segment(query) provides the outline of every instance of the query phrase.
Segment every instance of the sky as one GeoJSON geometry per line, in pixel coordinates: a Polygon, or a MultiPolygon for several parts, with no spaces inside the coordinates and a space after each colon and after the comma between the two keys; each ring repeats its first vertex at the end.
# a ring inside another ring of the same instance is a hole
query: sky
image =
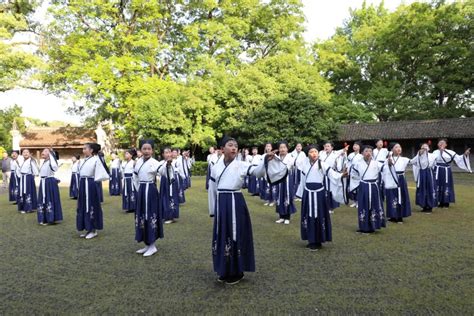
{"type": "MultiPolygon", "coordinates": [[[[81,124],[81,117],[66,113],[67,107],[73,105],[71,100],[58,98],[44,91],[21,89],[15,89],[0,94],[0,109],[1,109],[17,104],[22,107],[24,116],[36,118],[45,121],[52,121],[57,120],[77,124],[81,124]]],[[[304,13],[306,17],[306,31],[304,34],[306,41],[311,42],[318,40],[323,40],[330,37],[338,26],[342,25],[343,21],[349,17],[349,9],[360,8],[364,0],[302,0],[304,7],[304,13]]],[[[408,4],[414,2],[413,0],[385,0],[385,5],[389,10],[393,10],[401,4],[408,4]]],[[[365,0],[369,4],[379,4],[382,0],[365,0]]]]}

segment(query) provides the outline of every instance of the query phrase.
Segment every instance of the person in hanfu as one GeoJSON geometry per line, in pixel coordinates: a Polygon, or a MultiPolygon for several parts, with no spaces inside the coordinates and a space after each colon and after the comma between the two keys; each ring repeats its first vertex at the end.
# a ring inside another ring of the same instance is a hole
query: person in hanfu
{"type": "MultiPolygon", "coordinates": [[[[241,160],[248,163],[251,163],[252,156],[251,156],[249,151],[248,148],[243,148],[241,152],[241,160]]],[[[242,188],[244,189],[248,189],[248,186],[249,178],[247,175],[244,179],[244,183],[242,188]]]]}
{"type": "Polygon", "coordinates": [[[122,209],[128,213],[135,212],[136,206],[136,193],[135,188],[133,184],[133,174],[135,165],[135,161],[137,154],[136,148],[131,148],[126,150],[124,156],[125,160],[122,164],[123,183],[122,196],[122,209]]]}
{"type": "Polygon", "coordinates": [[[438,202],[438,207],[441,208],[445,207],[448,208],[450,203],[455,203],[455,196],[453,176],[451,166],[453,160],[459,168],[472,173],[469,156],[470,154],[470,148],[466,149],[463,154],[458,154],[454,151],[447,148],[447,139],[440,139],[438,142],[438,149],[433,152],[435,159],[435,169],[436,191],[438,202]]]}
{"type": "MultiPolygon", "coordinates": [[[[97,155],[98,159],[101,161],[104,166],[105,169],[109,175],[110,175],[110,171],[106,163],[104,154],[101,150],[100,152],[101,146],[102,145],[98,145],[99,151],[97,155]]],[[[101,203],[105,202],[104,201],[103,188],[102,181],[97,181],[96,183],[96,187],[98,194],[100,202],[101,203]]],[[[110,176],[109,177],[109,182],[110,180],[110,176]]]]}
{"type": "Polygon", "coordinates": [[[326,193],[325,178],[328,177],[336,186],[342,177],[347,175],[347,171],[344,173],[338,173],[319,159],[319,151],[317,145],[311,145],[306,148],[308,156],[301,167],[302,176],[296,195],[302,199],[301,208],[301,239],[308,242],[307,247],[312,251],[320,249],[323,243],[332,241],[332,230],[330,214],[326,198],[326,193]]]}
{"type": "MultiPolygon", "coordinates": [[[[136,251],[137,254],[141,254],[145,257],[151,256],[157,252],[156,240],[164,237],[163,222],[161,207],[161,202],[156,183],[157,176],[167,176],[167,172],[168,168],[160,168],[160,162],[153,158],[153,154],[154,140],[140,140],[140,149],[143,155],[142,158],[138,159],[135,165],[134,172],[134,183],[137,190],[137,202],[135,214],[135,240],[139,243],[143,242],[146,246],[136,251]]],[[[171,166],[172,161],[171,159],[166,162],[166,166],[171,166]]]]}
{"type": "MultiPolygon", "coordinates": [[[[273,207],[277,198],[276,187],[271,185],[268,181],[268,177],[264,176],[259,179],[259,188],[260,198],[265,201],[264,205],[271,207],[273,207]]],[[[273,152],[273,145],[270,143],[266,143],[265,146],[264,153],[260,159],[264,160],[266,155],[273,152]]]]}
{"type": "Polygon", "coordinates": [[[161,173],[165,172],[160,179],[160,189],[159,191],[164,223],[169,224],[174,223],[179,217],[179,209],[180,207],[179,202],[178,179],[179,175],[175,171],[172,163],[168,163],[172,158],[171,149],[167,147],[163,149],[162,155],[163,159],[160,163],[159,170],[161,173]]]}
{"type": "MultiPolygon", "coordinates": [[[[353,152],[350,153],[347,157],[347,164],[348,172],[350,175],[351,171],[352,165],[356,163],[359,160],[363,158],[362,154],[360,152],[362,144],[360,141],[356,141],[353,145],[353,152]]],[[[349,182],[347,186],[348,190],[347,195],[349,199],[353,201],[353,203],[349,206],[352,207],[357,207],[357,188],[352,191],[349,190],[350,184],[350,178],[349,176],[348,181],[349,182]]]]}
{"type": "Polygon", "coordinates": [[[63,221],[62,209],[58,184],[58,179],[55,178],[55,172],[59,169],[58,162],[59,157],[58,153],[51,149],[44,149],[41,155],[44,160],[40,168],[39,173],[41,179],[40,182],[38,197],[38,204],[37,219],[39,224],[42,225],[54,224],[59,221],[63,221]]]}
{"type": "Polygon", "coordinates": [[[22,213],[31,213],[37,209],[37,194],[35,181],[35,177],[39,175],[39,170],[38,165],[35,159],[30,155],[30,151],[27,149],[23,149],[21,152],[23,157],[23,161],[19,168],[16,168],[16,174],[18,178],[19,182],[19,187],[17,204],[18,210],[22,213]]]}
{"type": "Polygon", "coordinates": [[[212,166],[211,163],[212,160],[216,161],[215,156],[217,156],[214,146],[210,146],[212,147],[209,147],[209,153],[206,160],[207,161],[206,180],[206,190],[208,190],[209,184],[210,170],[212,166]]]}
{"type": "MultiPolygon", "coordinates": [[[[294,159],[294,166],[293,170],[294,174],[293,176],[294,182],[294,186],[295,194],[298,189],[301,179],[301,169],[304,164],[305,164],[306,160],[306,155],[304,151],[301,143],[297,143],[294,150],[291,154],[291,155],[294,159]]],[[[298,198],[296,198],[296,200],[301,200],[298,198]]]]}
{"type": "MultiPolygon", "coordinates": [[[[296,213],[296,207],[294,201],[295,192],[294,188],[293,169],[295,168],[294,161],[295,159],[288,153],[289,149],[289,145],[285,140],[278,143],[278,154],[273,157],[274,160],[277,160],[287,167],[287,171],[286,176],[282,178],[279,182],[272,182],[270,178],[267,178],[267,183],[273,187],[275,187],[276,193],[276,212],[280,218],[275,222],[278,224],[290,224],[291,215],[296,213]]],[[[266,170],[268,174],[271,171],[266,170]]]]}
{"type": "Polygon", "coordinates": [[[14,149],[11,153],[11,177],[9,185],[9,201],[11,202],[15,202],[12,204],[17,204],[19,189],[20,178],[18,177],[17,170],[23,162],[23,157],[19,155],[19,151],[14,149]]]}
{"type": "MultiPolygon", "coordinates": [[[[388,149],[383,147],[385,142],[381,139],[377,139],[375,142],[375,148],[373,149],[372,158],[381,164],[384,164],[388,156],[388,149]]],[[[381,175],[380,173],[378,181],[378,185],[380,190],[380,194],[382,201],[384,201],[385,193],[384,186],[381,175]]]]}
{"type": "Polygon", "coordinates": [[[184,204],[186,202],[185,197],[185,180],[186,176],[185,172],[182,158],[179,154],[179,150],[175,148],[173,149],[172,150],[172,161],[173,167],[175,171],[179,176],[177,177],[177,181],[179,196],[179,202],[180,204],[184,204]]]}
{"type": "Polygon", "coordinates": [[[402,146],[398,143],[393,143],[390,147],[390,151],[384,167],[387,168],[391,177],[396,184],[396,188],[389,189],[385,189],[386,213],[386,217],[392,222],[399,223],[403,223],[403,218],[411,216],[411,206],[405,173],[407,167],[410,162],[410,158],[402,157],[402,146]]]}
{"type": "Polygon", "coordinates": [[[121,193],[122,187],[122,183],[121,164],[122,164],[121,160],[117,157],[117,153],[113,153],[111,154],[111,158],[110,171],[111,175],[109,183],[109,195],[112,196],[119,196],[121,193]]]}
{"type": "MultiPolygon", "coordinates": [[[[384,171],[383,164],[377,161],[372,158],[372,147],[367,145],[362,150],[363,159],[361,159],[352,165],[351,172],[350,190],[357,189],[358,217],[358,221],[359,227],[358,232],[363,233],[372,233],[386,226],[386,221],[380,193],[381,191],[379,187],[378,180],[380,174],[386,175],[387,167],[384,171]]],[[[396,185],[391,177],[384,177],[385,185],[385,189],[396,188],[396,185]]]]}
{"type": "MultiPolygon", "coordinates": [[[[323,147],[323,151],[319,152],[319,158],[327,165],[331,168],[339,172],[343,172],[343,169],[346,168],[346,153],[348,149],[348,146],[346,146],[342,149],[338,150],[334,150],[334,145],[332,141],[325,141],[323,147]]],[[[331,183],[327,177],[326,180],[326,186],[327,202],[330,209],[330,213],[333,213],[336,208],[340,206],[340,202],[334,196],[334,191],[331,187],[331,183]]]]}
{"type": "Polygon", "coordinates": [[[258,165],[250,164],[236,159],[238,151],[238,144],[236,140],[230,137],[224,137],[220,144],[223,149],[224,158],[219,160],[216,165],[212,167],[208,193],[209,209],[210,216],[214,218],[212,245],[213,270],[217,273],[219,282],[224,282],[228,284],[237,284],[244,276],[244,272],[255,272],[255,261],[251,221],[248,208],[241,190],[245,176],[252,175],[260,178],[264,173],[264,165],[262,160],[258,161],[258,165]]]}
{"type": "MultiPolygon", "coordinates": [[[[259,179],[255,176],[251,175],[247,177],[248,179],[248,192],[253,196],[258,196],[259,194],[260,183],[259,179]]],[[[256,147],[252,147],[252,154],[247,162],[251,164],[259,164],[262,159],[262,157],[258,152],[258,148],[256,147]]]]}
{"type": "Polygon", "coordinates": [[[190,152],[188,149],[187,151],[183,151],[182,155],[177,158],[182,160],[181,161],[182,167],[184,175],[183,184],[184,191],[191,187],[191,169],[194,162],[194,159],[190,157],[190,152]]]}
{"type": "Polygon", "coordinates": [[[71,170],[71,176],[69,190],[69,197],[72,199],[76,199],[78,198],[79,186],[79,180],[80,180],[79,176],[80,156],[81,155],[73,155],[71,159],[72,163],[71,170]]]}
{"type": "Polygon", "coordinates": [[[97,230],[103,230],[103,215],[99,193],[98,186],[101,186],[102,181],[109,179],[109,175],[105,161],[101,160],[99,156],[99,152],[102,147],[96,143],[86,143],[83,148],[84,159],[80,165],[79,170],[80,181],[79,184],[79,193],[77,203],[76,228],[80,233],[80,238],[91,239],[97,237],[97,230]]]}
{"type": "Polygon", "coordinates": [[[431,213],[433,208],[437,207],[437,199],[435,185],[435,178],[434,174],[435,158],[434,154],[430,153],[430,148],[428,143],[423,143],[416,156],[410,161],[413,167],[413,173],[416,184],[416,196],[415,200],[416,204],[422,208],[422,212],[429,214],[431,213]]]}

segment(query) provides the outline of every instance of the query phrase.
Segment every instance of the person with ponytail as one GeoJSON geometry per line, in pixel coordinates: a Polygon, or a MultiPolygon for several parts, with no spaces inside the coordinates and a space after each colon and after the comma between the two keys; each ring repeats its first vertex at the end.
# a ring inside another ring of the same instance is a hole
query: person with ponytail
{"type": "Polygon", "coordinates": [[[18,199],[17,203],[18,209],[21,213],[31,213],[37,209],[37,194],[36,190],[35,177],[39,175],[39,170],[38,165],[36,161],[31,155],[29,149],[23,149],[21,152],[24,160],[20,167],[16,169],[16,173],[19,180],[19,188],[18,199]]]}
{"type": "Polygon", "coordinates": [[[39,173],[41,180],[39,188],[37,219],[40,225],[54,224],[59,221],[63,221],[63,218],[58,181],[55,177],[55,173],[59,168],[58,162],[59,154],[52,149],[45,148],[41,155],[44,160],[40,168],[39,173]]]}
{"type": "Polygon", "coordinates": [[[122,209],[129,213],[135,212],[136,206],[136,191],[133,184],[133,174],[136,161],[135,160],[137,156],[137,152],[135,148],[130,148],[124,153],[125,160],[122,164],[122,169],[121,173],[123,174],[122,203],[122,209]]]}
{"type": "Polygon", "coordinates": [[[80,235],[81,238],[90,239],[97,237],[97,230],[103,230],[103,215],[99,193],[98,186],[102,186],[102,181],[109,179],[109,175],[105,161],[101,160],[99,156],[99,152],[101,148],[99,144],[95,143],[86,143],[83,148],[83,153],[85,157],[79,168],[79,174],[80,178],[79,187],[79,192],[77,205],[76,226],[77,230],[82,233],[80,235]]]}

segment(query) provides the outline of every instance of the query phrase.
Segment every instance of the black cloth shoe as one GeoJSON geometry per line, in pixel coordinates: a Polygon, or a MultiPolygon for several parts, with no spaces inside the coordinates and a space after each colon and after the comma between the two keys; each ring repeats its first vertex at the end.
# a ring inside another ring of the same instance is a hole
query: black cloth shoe
{"type": "Polygon", "coordinates": [[[244,278],[244,274],[240,274],[240,275],[233,276],[226,279],[225,282],[226,284],[233,285],[237,284],[244,278]]]}

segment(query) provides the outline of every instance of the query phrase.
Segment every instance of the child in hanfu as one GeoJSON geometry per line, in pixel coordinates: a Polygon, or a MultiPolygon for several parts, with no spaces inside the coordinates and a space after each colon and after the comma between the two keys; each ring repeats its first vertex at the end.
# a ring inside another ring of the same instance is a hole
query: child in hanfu
{"type": "Polygon", "coordinates": [[[413,173],[416,184],[416,196],[415,200],[416,204],[422,208],[422,212],[429,214],[431,213],[433,208],[437,207],[437,200],[435,184],[434,168],[435,164],[435,158],[434,154],[430,153],[430,148],[428,143],[423,143],[417,154],[410,162],[413,167],[413,173]]]}
{"type": "Polygon", "coordinates": [[[212,254],[214,270],[218,276],[218,281],[236,285],[244,276],[244,272],[255,272],[255,262],[251,222],[248,208],[241,190],[245,176],[252,176],[261,177],[264,173],[264,165],[262,160],[258,165],[250,165],[246,162],[237,160],[238,148],[237,140],[225,136],[221,143],[223,149],[224,157],[212,167],[208,191],[210,216],[214,218],[214,223],[212,245],[212,254]]]}
{"type": "Polygon", "coordinates": [[[44,149],[42,152],[42,157],[44,161],[40,168],[39,173],[41,178],[38,197],[38,208],[37,215],[38,223],[41,225],[53,224],[63,219],[62,209],[58,184],[58,181],[55,177],[55,173],[59,168],[57,160],[60,156],[51,149],[44,149]]]}
{"type": "Polygon", "coordinates": [[[122,164],[123,183],[122,196],[122,209],[129,213],[135,212],[136,207],[136,193],[135,188],[133,184],[133,176],[135,164],[135,160],[137,155],[136,149],[130,148],[124,153],[125,160],[122,164]]]}
{"type": "Polygon", "coordinates": [[[438,149],[433,152],[435,159],[435,170],[436,190],[439,206],[438,204],[439,209],[444,207],[448,208],[450,203],[455,203],[454,183],[451,165],[454,161],[459,168],[469,172],[472,172],[469,159],[470,151],[469,147],[461,156],[452,150],[447,149],[447,139],[441,139],[438,143],[438,149]]]}
{"type": "Polygon", "coordinates": [[[30,155],[30,152],[27,148],[22,150],[23,161],[19,168],[16,168],[16,174],[19,182],[18,185],[18,199],[17,204],[18,210],[22,213],[31,213],[37,209],[37,194],[36,190],[35,177],[39,174],[39,170],[38,165],[35,159],[30,155]]]}
{"type": "MultiPolygon", "coordinates": [[[[160,163],[152,157],[154,142],[151,140],[141,140],[140,149],[143,156],[137,160],[134,170],[134,182],[137,193],[137,201],[135,215],[135,240],[140,243],[143,242],[146,246],[136,251],[136,253],[141,254],[145,257],[151,256],[157,252],[156,240],[164,237],[163,224],[160,196],[158,192],[156,181],[156,176],[167,176],[166,172],[167,168],[160,168],[160,163]]],[[[171,165],[171,159],[167,161],[167,165],[171,165]]]]}
{"type": "Polygon", "coordinates": [[[301,168],[302,175],[300,184],[296,195],[302,199],[301,208],[301,239],[309,242],[307,246],[311,251],[315,251],[321,248],[324,242],[332,241],[332,229],[329,209],[326,198],[326,177],[333,183],[334,188],[343,176],[347,176],[347,173],[339,173],[334,170],[319,158],[319,151],[317,145],[310,145],[307,149],[308,158],[304,162],[301,168]]]}

